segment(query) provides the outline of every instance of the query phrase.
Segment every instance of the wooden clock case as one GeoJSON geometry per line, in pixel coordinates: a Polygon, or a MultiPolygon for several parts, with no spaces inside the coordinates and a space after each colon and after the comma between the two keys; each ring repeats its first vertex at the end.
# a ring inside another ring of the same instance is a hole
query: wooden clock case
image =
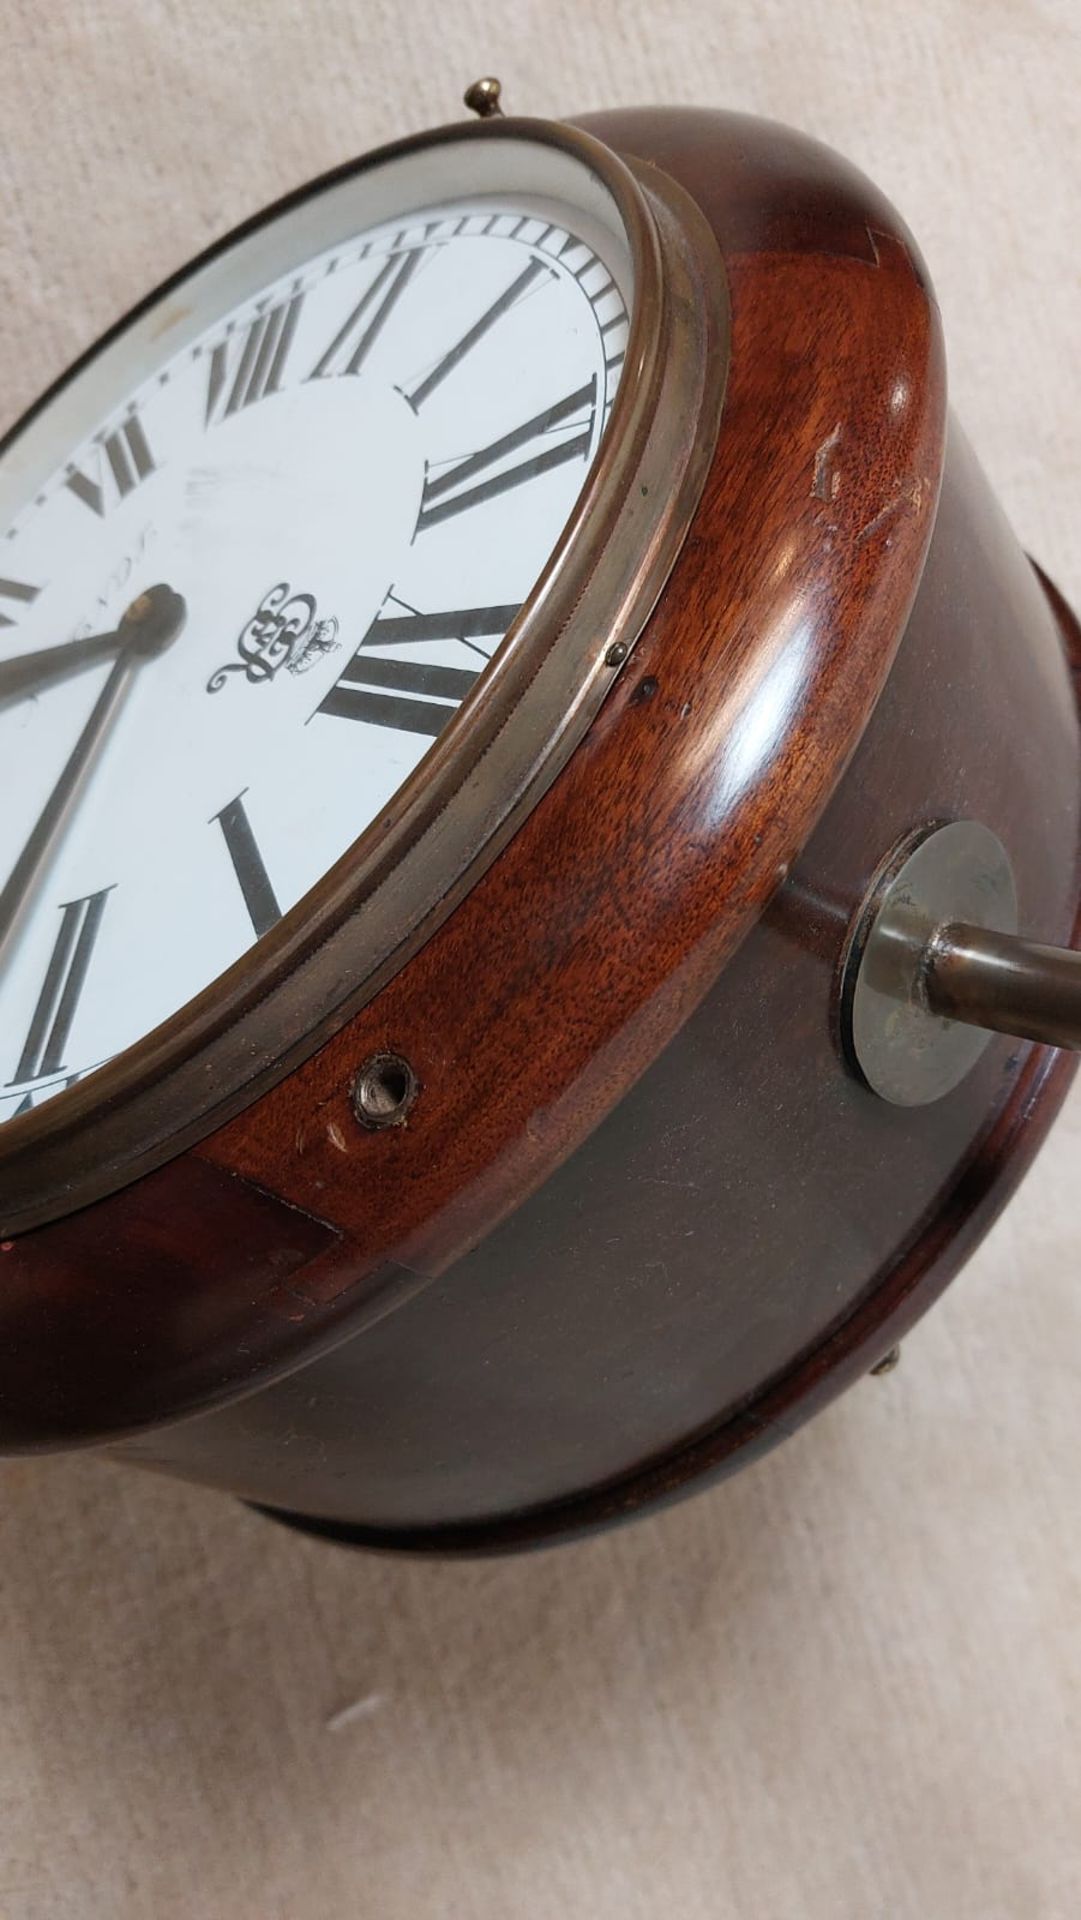
{"type": "Polygon", "coordinates": [[[885,199],[836,155],[795,133],[732,113],[650,110],[596,115],[580,124],[650,177],[673,179],[693,198],[715,237],[730,300],[730,355],[721,421],[700,500],[656,608],[571,758],[496,858],[407,962],[310,1058],[164,1164],[75,1210],[9,1235],[1,1255],[0,1443],[7,1451],[81,1445],[230,1490],[317,1532],[358,1545],[458,1552],[538,1544],[641,1511],[749,1462],[881,1360],[953,1276],[1021,1178],[1063,1098],[1074,1062],[1049,1048],[998,1036],[954,1092],[922,1108],[891,1106],[863,1085],[842,1044],[838,995],[852,925],[882,863],[916,830],[950,820],[982,820],[1008,848],[1033,936],[1068,945],[1077,933],[1081,760],[1076,699],[1081,637],[1068,607],[1021,552],[947,408],[939,313],[915,244],[885,199]],[[358,1120],[358,1073],[386,1097],[388,1126],[358,1120]]]}

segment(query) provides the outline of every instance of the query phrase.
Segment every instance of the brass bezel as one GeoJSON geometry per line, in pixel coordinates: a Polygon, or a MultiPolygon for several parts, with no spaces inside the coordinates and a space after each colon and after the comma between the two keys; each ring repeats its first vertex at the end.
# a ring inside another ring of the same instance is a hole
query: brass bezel
{"type": "Polygon", "coordinates": [[[402,788],[323,879],[225,973],[168,1020],[85,1080],[0,1128],[0,1233],[11,1235],[63,1216],[135,1180],[209,1134],[310,1057],[391,979],[476,883],[578,745],[651,614],[698,506],[719,430],[729,359],[729,299],[717,242],[693,200],[664,175],[626,161],[591,136],[559,122],[499,118],[435,129],[374,151],[281,200],[229,235],[142,303],[72,367],[5,438],[2,453],[70,380],[153,304],[238,240],[344,179],[421,147],[464,141],[527,141],[550,145],[583,162],[610,192],[625,226],[636,285],[626,365],[598,457],[548,565],[481,681],[402,788]]]}

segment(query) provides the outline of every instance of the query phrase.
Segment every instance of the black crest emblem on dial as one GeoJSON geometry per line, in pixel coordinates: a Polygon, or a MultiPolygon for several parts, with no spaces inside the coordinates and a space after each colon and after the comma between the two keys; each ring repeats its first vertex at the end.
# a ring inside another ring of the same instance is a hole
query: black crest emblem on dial
{"type": "Polygon", "coordinates": [[[207,691],[214,694],[224,686],[228,675],[241,672],[249,682],[270,682],[283,667],[295,675],[309,670],[326,654],[338,649],[338,621],[334,618],[318,619],[315,598],[308,593],[293,593],[289,582],[279,582],[264,595],[255,612],[242,629],[236,644],[240,659],[220,666],[207,682],[207,691]]]}

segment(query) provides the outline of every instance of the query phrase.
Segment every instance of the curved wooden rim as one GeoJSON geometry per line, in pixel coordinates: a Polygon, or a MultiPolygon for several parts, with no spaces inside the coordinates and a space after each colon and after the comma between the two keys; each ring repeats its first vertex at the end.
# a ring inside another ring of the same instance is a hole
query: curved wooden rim
{"type": "Polygon", "coordinates": [[[625,371],[597,459],[550,561],[483,677],[409,779],[324,879],[218,980],[114,1061],[0,1130],[0,1172],[5,1188],[0,1233],[14,1235],[62,1216],[130,1183],[204,1137],[292,1072],[371,1000],[469,892],[569,758],[613,685],[653,609],[698,505],[719,428],[728,363],[727,294],[716,241],[695,206],[670,181],[640,179],[633,168],[583,131],[550,122],[502,119],[436,129],[378,150],[290,195],[226,237],[141,303],[71,368],[0,443],[0,455],[62,388],[152,305],[238,241],[327,188],[420,148],[443,144],[522,141],[555,147],[595,172],[614,200],[628,235],[636,287],[625,371]]]}

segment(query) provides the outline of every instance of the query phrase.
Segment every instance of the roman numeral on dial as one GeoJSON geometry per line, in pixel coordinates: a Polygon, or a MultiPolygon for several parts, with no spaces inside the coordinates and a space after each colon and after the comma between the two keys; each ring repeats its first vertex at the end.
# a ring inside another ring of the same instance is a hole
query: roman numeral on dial
{"type": "Polygon", "coordinates": [[[245,789],[211,819],[218,821],[256,937],[262,937],[281,917],[281,910],[244,806],[245,789]]]}
{"type": "Polygon", "coordinates": [[[423,490],[416,531],[421,532],[450,517],[493,498],[567,462],[589,457],[597,399],[596,375],[590,382],[476,453],[458,461],[435,478],[430,473],[423,490]],[[507,457],[524,451],[526,457],[471,485],[465,484],[507,457]]]}
{"type": "Polygon", "coordinates": [[[446,377],[458,366],[498,320],[540,279],[553,276],[553,270],[534,257],[506,290],[489,307],[479,319],[406,397],[415,410],[419,409],[446,377]]]}
{"type": "MultiPolygon", "coordinates": [[[[458,640],[467,645],[479,638],[502,638],[520,609],[520,603],[508,605],[429,613],[408,609],[400,613],[380,613],[364,637],[358,652],[369,648],[424,642],[458,640]]],[[[487,660],[491,650],[475,648],[487,660]]]]}
{"type": "Polygon", "coordinates": [[[208,426],[280,390],[305,295],[298,293],[286,300],[266,308],[244,327],[215,344],[210,354],[205,420],[208,426]]]}
{"type": "Polygon", "coordinates": [[[104,517],[109,508],[127,496],[156,469],[142,422],[136,412],[132,412],[119,427],[97,441],[93,457],[93,471],[88,473],[72,465],[64,481],[69,491],[99,517],[104,517]]]}
{"type": "Polygon", "coordinates": [[[520,607],[516,604],[427,614],[414,610],[378,615],[340,678],[316,711],[403,731],[436,737],[469,691],[482,670],[384,659],[370,652],[371,648],[456,640],[473,649],[486,661],[491,654],[474,643],[481,638],[502,639],[520,607]]]}
{"type": "Polygon", "coordinates": [[[389,256],[326,349],[308,377],[314,379],[337,375],[354,375],[358,373],[376,340],[417,269],[427,249],[419,247],[408,252],[389,256]]]}
{"type": "Polygon", "coordinates": [[[359,651],[317,711],[401,731],[437,736],[471,688],[480,671],[362,657],[359,651]]]}
{"type": "MultiPolygon", "coordinates": [[[[14,605],[30,605],[37,597],[40,589],[14,580],[0,578],[0,602],[6,601],[14,605]]],[[[15,618],[7,613],[0,603],[0,630],[15,625],[15,618]]]]}
{"type": "Polygon", "coordinates": [[[17,1085],[49,1075],[63,1073],[69,1036],[94,951],[110,886],[92,895],[63,905],[61,924],[15,1074],[9,1085],[17,1085]]]}

